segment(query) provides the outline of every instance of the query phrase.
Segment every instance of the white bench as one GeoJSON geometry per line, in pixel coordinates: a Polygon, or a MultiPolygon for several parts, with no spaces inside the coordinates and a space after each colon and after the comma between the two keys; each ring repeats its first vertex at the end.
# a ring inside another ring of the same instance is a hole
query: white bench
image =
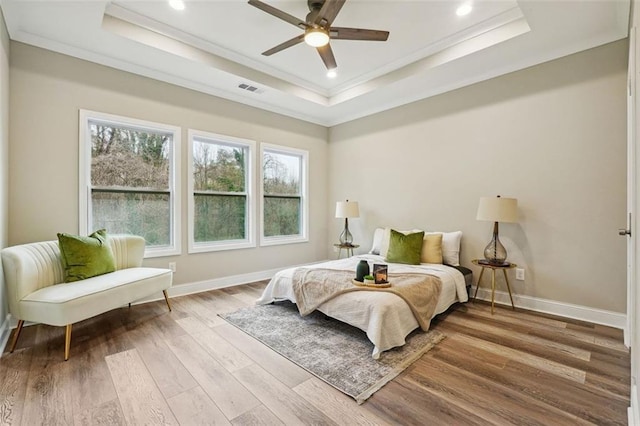
{"type": "Polygon", "coordinates": [[[92,317],[162,291],[169,310],[172,311],[166,290],[172,285],[172,271],[168,269],[141,267],[146,243],[142,237],[129,235],[114,235],[108,237],[115,260],[115,271],[76,282],[64,283],[65,274],[60,256],[58,241],[40,242],[9,247],[2,250],[1,254],[9,305],[9,311],[18,321],[9,352],[14,351],[25,320],[57,326],[66,326],[65,349],[65,361],[69,358],[72,324],[92,317]]]}

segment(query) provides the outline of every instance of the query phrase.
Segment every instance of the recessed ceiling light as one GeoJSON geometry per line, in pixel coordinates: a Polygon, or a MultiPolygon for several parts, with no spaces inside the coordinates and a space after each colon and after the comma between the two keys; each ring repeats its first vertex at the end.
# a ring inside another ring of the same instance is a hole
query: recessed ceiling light
{"type": "Polygon", "coordinates": [[[178,10],[184,10],[185,8],[185,4],[183,0],[169,0],[169,4],[173,9],[178,10]]]}
{"type": "Polygon", "coordinates": [[[456,14],[459,16],[463,16],[468,14],[472,11],[472,7],[471,4],[467,3],[466,3],[462,5],[456,10],[456,14]]]}
{"type": "Polygon", "coordinates": [[[332,69],[327,72],[327,77],[330,78],[335,78],[337,75],[337,73],[335,69],[332,69]]]}

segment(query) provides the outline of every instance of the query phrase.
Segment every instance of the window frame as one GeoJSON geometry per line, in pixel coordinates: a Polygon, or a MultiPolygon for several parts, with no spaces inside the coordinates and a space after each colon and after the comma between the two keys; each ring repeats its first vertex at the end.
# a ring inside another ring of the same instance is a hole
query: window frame
{"type": "Polygon", "coordinates": [[[188,136],[188,215],[188,253],[198,253],[241,249],[252,248],[256,247],[255,195],[255,182],[253,168],[255,164],[256,142],[252,140],[193,129],[188,129],[188,136]],[[195,242],[194,234],[195,220],[195,213],[193,148],[194,140],[198,138],[208,140],[213,143],[230,146],[241,146],[247,149],[245,171],[246,171],[245,180],[246,211],[245,224],[245,239],[202,242],[195,242]]]}
{"type": "Polygon", "coordinates": [[[169,148],[169,163],[170,167],[169,186],[169,206],[170,242],[168,246],[151,247],[145,246],[144,258],[148,258],[181,255],[181,203],[180,180],[181,127],[111,114],[88,110],[80,109],[79,114],[79,234],[86,235],[95,230],[90,230],[90,226],[93,226],[92,219],[91,196],[92,187],[91,182],[91,132],[89,126],[89,122],[99,122],[145,131],[172,134],[172,142],[169,148]]]}
{"type": "Polygon", "coordinates": [[[259,204],[261,229],[260,234],[260,246],[269,246],[287,244],[303,243],[309,241],[309,198],[308,194],[309,180],[309,152],[305,150],[279,145],[267,143],[260,143],[260,150],[259,178],[260,194],[260,200],[259,204]],[[272,236],[268,237],[264,235],[264,202],[265,198],[264,187],[264,156],[265,152],[272,152],[278,154],[291,155],[301,157],[300,183],[301,213],[300,217],[301,223],[301,234],[293,236],[272,236]]]}

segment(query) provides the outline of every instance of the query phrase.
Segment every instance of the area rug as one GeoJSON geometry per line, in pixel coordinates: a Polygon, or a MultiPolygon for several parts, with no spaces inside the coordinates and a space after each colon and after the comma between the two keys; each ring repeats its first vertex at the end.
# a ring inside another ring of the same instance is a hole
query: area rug
{"type": "Polygon", "coordinates": [[[377,361],[372,358],[373,345],[362,330],[328,317],[317,311],[306,317],[301,317],[295,304],[288,302],[244,308],[221,317],[332,386],[355,399],[359,405],[381,388],[444,338],[444,334],[434,330],[425,333],[419,330],[412,332],[407,338],[407,342],[404,346],[383,352],[377,361]]]}

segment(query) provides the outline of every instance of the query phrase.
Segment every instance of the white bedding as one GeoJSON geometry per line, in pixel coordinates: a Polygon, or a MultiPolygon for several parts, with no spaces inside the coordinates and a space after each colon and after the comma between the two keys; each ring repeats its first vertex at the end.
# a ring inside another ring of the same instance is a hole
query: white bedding
{"type": "MultiPolygon", "coordinates": [[[[373,358],[378,359],[381,352],[395,347],[404,345],[406,336],[419,326],[410,308],[402,298],[392,293],[372,291],[357,291],[342,294],[320,305],[317,309],[329,316],[359,328],[366,332],[369,339],[374,345],[373,358]]],[[[360,255],[349,258],[310,265],[304,267],[355,271],[357,263],[362,259],[366,259],[371,266],[375,263],[388,264],[388,273],[423,273],[438,276],[442,282],[442,290],[433,316],[445,311],[455,302],[466,302],[468,298],[463,275],[456,269],[445,265],[437,264],[406,265],[385,262],[383,256],[371,255],[360,255]]],[[[257,304],[267,304],[277,301],[287,300],[296,303],[292,287],[293,267],[276,274],[265,289],[257,304]]]]}

